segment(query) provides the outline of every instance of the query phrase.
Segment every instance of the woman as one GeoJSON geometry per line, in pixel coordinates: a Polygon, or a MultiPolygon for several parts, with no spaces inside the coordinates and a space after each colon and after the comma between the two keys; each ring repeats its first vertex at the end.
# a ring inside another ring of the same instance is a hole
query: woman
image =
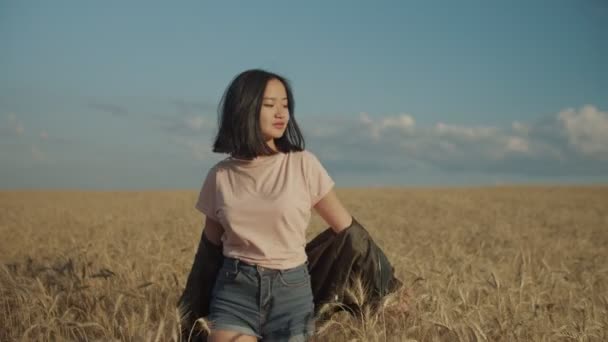
{"type": "Polygon", "coordinates": [[[279,75],[259,69],[244,71],[233,79],[223,95],[220,105],[220,125],[213,147],[213,152],[231,154],[210,169],[203,184],[196,206],[205,216],[204,234],[212,243],[223,246],[224,262],[214,286],[207,319],[212,330],[207,341],[304,341],[313,335],[315,328],[313,298],[307,266],[305,231],[309,223],[312,207],[337,233],[352,224],[352,217],[338,199],[333,189],[335,183],[314,154],[305,149],[303,137],[295,120],[293,94],[287,80],[279,75]]]}

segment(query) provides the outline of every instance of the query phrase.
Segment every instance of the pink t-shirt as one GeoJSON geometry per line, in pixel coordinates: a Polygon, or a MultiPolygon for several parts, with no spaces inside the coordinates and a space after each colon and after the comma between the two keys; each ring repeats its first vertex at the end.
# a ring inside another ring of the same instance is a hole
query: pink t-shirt
{"type": "Polygon", "coordinates": [[[312,207],[330,191],[335,184],[331,177],[315,155],[307,149],[299,152],[281,153],[270,156],[259,156],[251,161],[229,157],[219,162],[209,170],[200,192],[195,208],[221,224],[224,229],[222,237],[223,254],[228,257],[238,258],[248,263],[276,269],[285,269],[295,267],[305,262],[307,258],[305,251],[306,239],[305,234],[310,220],[312,207]]]}

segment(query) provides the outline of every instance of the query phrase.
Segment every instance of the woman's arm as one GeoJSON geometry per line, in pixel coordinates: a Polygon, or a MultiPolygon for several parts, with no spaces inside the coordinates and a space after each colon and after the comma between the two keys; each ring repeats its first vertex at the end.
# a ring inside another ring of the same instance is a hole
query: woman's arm
{"type": "Polygon", "coordinates": [[[352,216],[344,207],[338,198],[333,188],[320,200],[317,203],[314,208],[318,213],[326,222],[337,233],[350,226],[352,222],[352,216]]]}
{"type": "Polygon", "coordinates": [[[221,237],[224,232],[224,230],[220,223],[206,216],[205,221],[204,234],[210,242],[217,246],[221,245],[221,237]]]}

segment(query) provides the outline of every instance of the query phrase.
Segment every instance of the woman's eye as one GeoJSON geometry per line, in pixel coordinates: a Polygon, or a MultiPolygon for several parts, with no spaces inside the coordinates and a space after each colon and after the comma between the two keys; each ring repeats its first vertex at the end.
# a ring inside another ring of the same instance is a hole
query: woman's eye
{"type": "Polygon", "coordinates": [[[265,107],[273,107],[273,105],[269,104],[264,104],[265,107]]]}

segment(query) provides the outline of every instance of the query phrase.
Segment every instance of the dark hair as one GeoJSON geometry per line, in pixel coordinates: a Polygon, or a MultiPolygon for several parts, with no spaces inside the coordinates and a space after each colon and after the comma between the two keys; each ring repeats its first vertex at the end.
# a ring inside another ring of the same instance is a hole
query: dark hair
{"type": "Polygon", "coordinates": [[[288,101],[289,118],[284,135],[274,141],[278,150],[285,153],[292,151],[302,151],[305,147],[304,139],[295,119],[294,112],[295,105],[292,91],[288,81],[282,76],[259,69],[251,69],[241,73],[232,80],[223,95],[218,108],[218,132],[213,145],[213,152],[222,153],[229,153],[244,159],[251,159],[260,155],[271,155],[275,153],[264,141],[259,122],[259,114],[261,109],[263,96],[268,81],[275,79],[279,80],[285,87],[288,101]]]}

